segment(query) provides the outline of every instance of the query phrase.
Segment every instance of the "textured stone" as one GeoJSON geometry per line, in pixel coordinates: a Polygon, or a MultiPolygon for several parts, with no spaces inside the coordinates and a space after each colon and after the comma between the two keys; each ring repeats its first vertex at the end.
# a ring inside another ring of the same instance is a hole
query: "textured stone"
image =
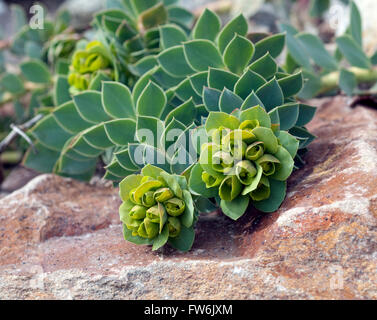
{"type": "Polygon", "coordinates": [[[361,107],[349,108],[344,97],[331,99],[313,101],[320,109],[316,118],[308,127],[318,136],[305,158],[307,166],[293,174],[289,181],[287,198],[277,213],[261,215],[253,210],[236,222],[216,213],[202,216],[197,225],[197,235],[192,251],[184,254],[167,247],[153,253],[149,247],[135,245],[123,241],[117,214],[118,205],[117,190],[100,184],[88,185],[48,175],[37,177],[25,187],[0,201],[0,299],[12,298],[27,299],[278,299],[377,299],[377,111],[361,107]]]}

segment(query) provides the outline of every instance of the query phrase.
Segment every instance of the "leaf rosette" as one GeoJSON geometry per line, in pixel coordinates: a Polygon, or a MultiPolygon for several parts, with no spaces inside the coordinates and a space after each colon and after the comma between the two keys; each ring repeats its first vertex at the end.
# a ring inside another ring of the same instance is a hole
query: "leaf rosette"
{"type": "Polygon", "coordinates": [[[138,244],[146,244],[153,245],[153,250],[156,250],[168,243],[175,248],[181,251],[188,251],[191,247],[194,240],[194,232],[193,225],[196,219],[196,215],[191,194],[188,190],[186,179],[182,176],[171,174],[157,167],[151,165],[147,165],[142,169],[141,174],[136,174],[130,175],[123,179],[119,185],[120,189],[120,196],[123,202],[119,209],[120,218],[123,223],[123,232],[125,240],[138,244]]]}
{"type": "Polygon", "coordinates": [[[224,214],[236,220],[244,214],[250,202],[255,208],[265,212],[271,212],[278,209],[285,197],[286,191],[286,182],[294,168],[294,160],[299,147],[299,140],[286,131],[281,130],[277,131],[269,114],[259,105],[241,111],[239,110],[230,115],[222,112],[210,112],[205,124],[205,132],[209,138],[209,142],[201,145],[199,163],[192,169],[189,184],[194,194],[203,194],[203,190],[207,190],[207,196],[216,197],[220,200],[220,206],[224,214]]]}

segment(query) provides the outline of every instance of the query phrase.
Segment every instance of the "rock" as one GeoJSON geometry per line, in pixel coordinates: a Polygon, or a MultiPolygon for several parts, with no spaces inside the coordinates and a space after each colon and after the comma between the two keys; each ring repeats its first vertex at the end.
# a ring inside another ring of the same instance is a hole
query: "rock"
{"type": "Polygon", "coordinates": [[[39,176],[23,188],[0,201],[0,299],[264,299],[377,299],[377,111],[361,107],[350,109],[344,97],[314,101],[320,108],[315,120],[309,126],[318,137],[305,158],[307,166],[289,178],[288,196],[280,209],[272,214],[262,214],[252,211],[236,222],[215,213],[200,217],[197,227],[197,237],[191,252],[183,254],[168,247],[153,253],[149,247],[134,245],[123,240],[117,214],[118,205],[117,190],[102,185],[94,186],[48,175],[39,176]]]}
{"type": "Polygon", "coordinates": [[[38,175],[40,174],[35,171],[27,168],[20,166],[12,170],[9,174],[5,179],[1,185],[1,191],[6,192],[12,192],[24,186],[31,180],[38,175]]]}

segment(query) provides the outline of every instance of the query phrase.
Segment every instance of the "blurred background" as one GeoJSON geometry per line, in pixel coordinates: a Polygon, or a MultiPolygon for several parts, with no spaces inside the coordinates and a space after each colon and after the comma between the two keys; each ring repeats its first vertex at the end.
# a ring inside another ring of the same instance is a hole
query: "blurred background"
{"type": "MultiPolygon", "coordinates": [[[[241,12],[248,17],[251,26],[255,32],[279,32],[278,22],[289,21],[300,30],[319,34],[325,42],[330,42],[335,35],[342,34],[349,22],[348,5],[349,0],[181,0],[181,5],[199,14],[204,7],[209,7],[220,13],[224,22],[241,12]]],[[[111,2],[122,1],[118,0],[45,0],[38,3],[44,3],[51,15],[60,7],[65,7],[70,11],[76,28],[84,28],[91,22],[92,14],[105,6],[106,1],[111,2]]],[[[377,17],[377,0],[355,0],[360,9],[362,16],[366,50],[371,52],[375,49],[377,42],[375,35],[377,31],[377,26],[375,22],[377,17]]],[[[4,33],[11,33],[11,28],[9,12],[9,4],[16,3],[22,5],[28,13],[31,6],[37,2],[30,0],[0,0],[0,25],[4,33]]]]}

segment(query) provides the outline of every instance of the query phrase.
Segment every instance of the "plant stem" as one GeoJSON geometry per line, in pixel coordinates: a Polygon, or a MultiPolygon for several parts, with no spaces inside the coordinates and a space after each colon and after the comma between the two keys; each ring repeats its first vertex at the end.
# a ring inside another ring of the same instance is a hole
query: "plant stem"
{"type": "MultiPolygon", "coordinates": [[[[372,83],[377,81],[377,67],[369,69],[363,69],[356,67],[351,67],[346,70],[351,72],[355,75],[358,85],[364,83],[369,84],[367,83],[372,83]]],[[[326,75],[321,78],[321,88],[317,94],[323,94],[338,88],[339,85],[340,71],[335,71],[326,75]]]]}

